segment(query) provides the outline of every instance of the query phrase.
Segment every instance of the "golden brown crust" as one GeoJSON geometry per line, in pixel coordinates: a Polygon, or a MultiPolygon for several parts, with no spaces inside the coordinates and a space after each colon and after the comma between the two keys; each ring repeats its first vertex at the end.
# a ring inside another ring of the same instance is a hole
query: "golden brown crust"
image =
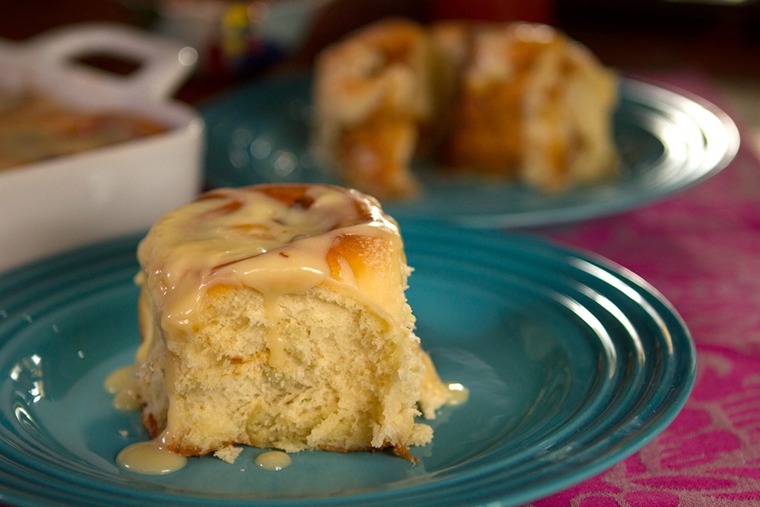
{"type": "Polygon", "coordinates": [[[405,445],[395,445],[391,447],[393,447],[393,451],[395,455],[403,458],[415,464],[419,459],[411,454],[409,447],[405,445]]]}
{"type": "Polygon", "coordinates": [[[160,433],[158,425],[153,414],[148,412],[143,409],[141,415],[141,419],[143,426],[146,430],[151,438],[156,438],[160,433]]]}
{"type": "Polygon", "coordinates": [[[420,25],[408,20],[387,19],[379,23],[360,30],[322,52],[317,62],[317,78],[315,86],[315,99],[319,141],[315,145],[317,152],[326,164],[335,168],[345,183],[381,198],[415,195],[419,187],[416,180],[407,167],[419,139],[419,129],[424,130],[433,113],[433,101],[427,86],[432,48],[429,35],[420,25]]]}

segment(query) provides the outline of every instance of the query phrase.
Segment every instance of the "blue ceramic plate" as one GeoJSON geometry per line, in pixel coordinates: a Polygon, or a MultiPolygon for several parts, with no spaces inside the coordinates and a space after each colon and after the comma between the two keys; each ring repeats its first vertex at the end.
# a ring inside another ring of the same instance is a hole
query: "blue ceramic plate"
{"type": "MultiPolygon", "coordinates": [[[[713,105],[697,97],[691,97],[638,81],[626,79],[621,84],[619,107],[614,118],[615,137],[622,161],[621,177],[605,184],[550,196],[514,183],[442,175],[421,163],[415,168],[426,190],[421,196],[408,201],[383,203],[386,210],[401,221],[408,219],[444,221],[479,227],[524,227],[576,221],[628,210],[682,191],[716,174],[732,160],[739,146],[738,130],[730,118],[713,105]]],[[[207,183],[213,187],[284,181],[338,182],[311,159],[309,147],[310,80],[301,77],[260,82],[234,92],[205,106],[201,112],[208,126],[207,183]]]]}
{"type": "Polygon", "coordinates": [[[256,468],[252,460],[261,450],[247,448],[232,466],[212,457],[191,460],[184,469],[166,476],[139,476],[119,468],[113,460],[125,445],[146,438],[136,413],[116,413],[101,385],[111,371],[131,362],[138,340],[136,320],[135,251],[137,238],[126,238],[72,252],[0,276],[0,479],[0,500],[16,504],[137,505],[256,506],[282,504],[310,506],[345,505],[507,505],[525,502],[558,491],[602,471],[639,449],[669,424],[686,401],[695,374],[695,351],[687,329],[670,304],[642,279],[618,266],[525,236],[408,223],[404,227],[408,256],[415,269],[408,295],[418,319],[418,332],[445,380],[463,382],[472,394],[466,405],[445,408],[434,422],[434,443],[414,450],[420,461],[415,465],[389,454],[304,452],[293,455],[293,465],[277,473],[256,468]]]}

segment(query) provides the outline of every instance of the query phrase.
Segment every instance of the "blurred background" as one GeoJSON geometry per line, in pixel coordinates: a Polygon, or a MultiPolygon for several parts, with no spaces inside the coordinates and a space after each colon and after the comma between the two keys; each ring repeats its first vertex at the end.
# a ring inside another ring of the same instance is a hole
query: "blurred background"
{"type": "Polygon", "coordinates": [[[195,104],[247,80],[308,67],[319,49],[357,27],[384,16],[403,16],[423,21],[451,18],[463,18],[499,21],[518,20],[547,22],[562,29],[570,36],[587,45],[605,64],[627,73],[682,73],[709,80],[718,88],[731,110],[753,132],[754,140],[760,143],[760,67],[757,63],[760,46],[760,2],[753,0],[535,0],[529,2],[502,0],[375,0],[371,2],[355,0],[279,0],[257,1],[205,0],[72,0],[65,2],[0,0],[0,37],[21,40],[58,26],[85,21],[110,21],[135,25],[179,39],[198,49],[200,65],[196,73],[178,92],[177,98],[195,104]]]}

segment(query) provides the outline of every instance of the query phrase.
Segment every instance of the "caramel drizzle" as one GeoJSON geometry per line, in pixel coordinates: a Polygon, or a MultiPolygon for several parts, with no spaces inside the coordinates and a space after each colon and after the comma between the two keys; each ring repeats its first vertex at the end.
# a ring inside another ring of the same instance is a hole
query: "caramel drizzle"
{"type": "Polygon", "coordinates": [[[265,295],[267,307],[276,308],[279,296],[287,292],[302,293],[322,283],[338,286],[370,301],[383,314],[384,303],[373,294],[363,294],[351,273],[336,272],[330,261],[332,249],[346,236],[385,238],[403,255],[397,224],[382,211],[375,200],[357,192],[338,187],[296,184],[292,185],[266,185],[236,189],[219,189],[204,194],[193,203],[170,214],[159,222],[141,244],[138,253],[150,288],[161,315],[162,328],[190,326],[194,311],[206,290],[215,285],[247,286],[258,290],[265,295]]]}

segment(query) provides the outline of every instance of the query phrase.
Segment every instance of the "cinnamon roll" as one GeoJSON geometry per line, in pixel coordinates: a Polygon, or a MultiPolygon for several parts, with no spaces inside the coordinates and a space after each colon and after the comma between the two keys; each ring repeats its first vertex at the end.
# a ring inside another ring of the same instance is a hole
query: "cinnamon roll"
{"type": "Polygon", "coordinates": [[[237,444],[295,452],[309,448],[343,452],[389,448],[399,455],[412,459],[408,448],[432,441],[432,427],[414,420],[419,414],[431,420],[449,395],[414,332],[414,317],[404,294],[410,272],[398,226],[371,196],[337,186],[292,184],[213,190],[159,219],[139,245],[139,324],[142,340],[134,362],[144,426],[170,450],[185,455],[202,455],[237,444]]]}
{"type": "Polygon", "coordinates": [[[313,145],[324,166],[335,169],[344,182],[382,198],[401,198],[416,194],[420,186],[412,168],[416,156],[432,160],[440,169],[493,176],[516,181],[545,192],[556,192],[614,177],[619,165],[613,137],[613,115],[618,99],[616,74],[602,65],[588,49],[549,25],[522,23],[483,24],[460,21],[439,22],[429,27],[396,19],[377,22],[324,49],[316,65],[314,90],[315,116],[313,145]]]}

